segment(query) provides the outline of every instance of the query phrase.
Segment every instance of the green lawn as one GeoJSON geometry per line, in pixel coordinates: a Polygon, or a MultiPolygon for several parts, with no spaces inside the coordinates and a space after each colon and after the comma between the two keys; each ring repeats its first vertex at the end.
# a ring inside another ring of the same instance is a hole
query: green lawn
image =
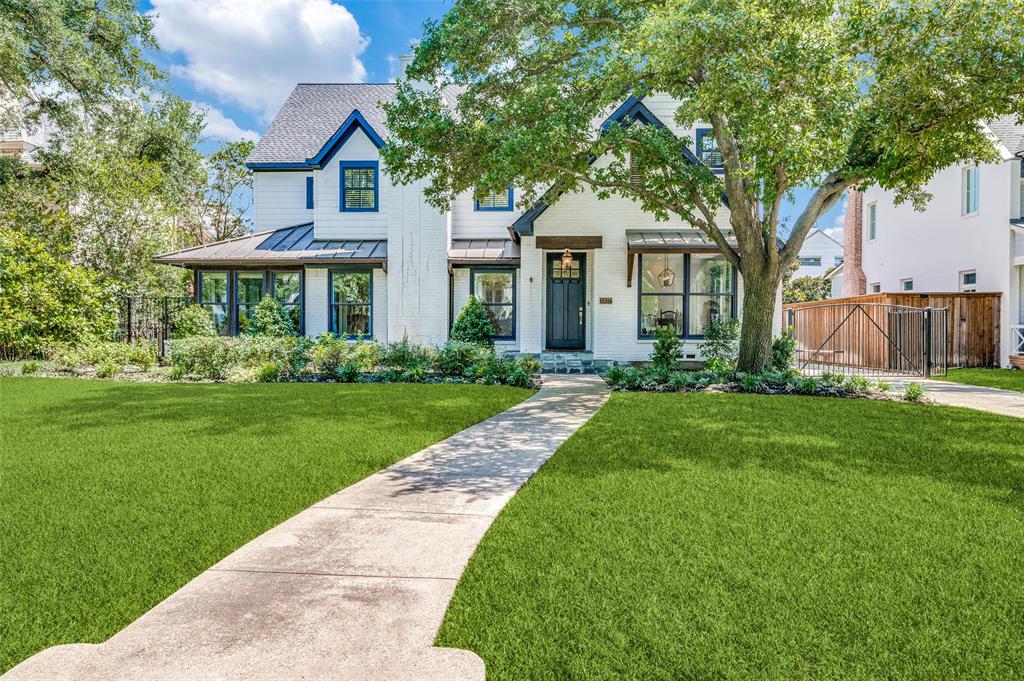
{"type": "Polygon", "coordinates": [[[1024,371],[1013,369],[950,369],[947,376],[939,379],[965,384],[997,388],[1015,391],[1024,392],[1024,371]]]}
{"type": "Polygon", "coordinates": [[[139,384],[62,379],[8,378],[0,382],[0,673],[44,647],[67,642],[101,642],[238,546],[322,498],[426,446],[525,399],[530,391],[488,386],[290,384],[236,385],[139,384]]]}
{"type": "Polygon", "coordinates": [[[1024,421],[969,410],[876,401],[747,395],[617,393],[595,418],[564,445],[512,501],[491,528],[460,583],[438,638],[438,645],[472,649],[486,661],[489,679],[669,680],[686,679],[1018,679],[1024,657],[1024,421]]]}

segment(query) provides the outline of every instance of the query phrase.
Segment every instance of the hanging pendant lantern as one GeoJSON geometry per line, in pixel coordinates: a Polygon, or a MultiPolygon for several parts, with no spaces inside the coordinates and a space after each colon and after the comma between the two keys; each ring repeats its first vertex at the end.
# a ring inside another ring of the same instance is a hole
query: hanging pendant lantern
{"type": "Polygon", "coordinates": [[[666,288],[670,287],[674,284],[675,276],[676,276],[673,270],[669,268],[665,268],[658,276],[659,281],[662,287],[666,288]]]}
{"type": "Polygon", "coordinates": [[[561,257],[561,265],[563,270],[567,270],[570,269],[573,262],[573,256],[569,249],[565,249],[561,257]]]}

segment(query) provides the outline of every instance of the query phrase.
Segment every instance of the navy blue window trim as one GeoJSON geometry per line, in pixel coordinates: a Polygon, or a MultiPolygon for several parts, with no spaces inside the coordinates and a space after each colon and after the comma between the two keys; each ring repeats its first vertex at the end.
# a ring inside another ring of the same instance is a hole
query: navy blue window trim
{"type": "Polygon", "coordinates": [[[695,145],[698,159],[711,169],[719,169],[723,168],[723,161],[721,153],[717,148],[717,143],[714,137],[713,129],[709,128],[698,128],[696,132],[695,145]],[[711,146],[705,148],[705,139],[711,146]]]}
{"type": "Polygon", "coordinates": [[[340,200],[339,211],[344,212],[377,212],[379,207],[379,161],[339,161],[340,200]],[[366,205],[357,205],[367,197],[364,193],[371,189],[362,184],[355,178],[350,179],[347,186],[346,169],[368,169],[372,169],[372,206],[366,205]],[[346,206],[346,192],[350,193],[353,200],[353,206],[346,206]],[[359,192],[357,202],[355,192],[359,192]]]}
{"type": "Polygon", "coordinates": [[[682,293],[667,293],[643,292],[643,254],[637,254],[637,338],[642,340],[647,339],[653,339],[654,335],[642,333],[642,304],[643,296],[678,296],[682,298],[683,306],[683,315],[681,327],[682,333],[676,335],[682,339],[694,339],[699,340],[704,338],[703,334],[688,334],[691,310],[690,305],[691,298],[712,297],[730,297],[730,313],[732,318],[736,318],[737,308],[738,273],[735,267],[731,266],[732,274],[733,289],[731,293],[712,293],[692,292],[690,288],[691,264],[691,254],[683,254],[684,266],[683,278],[684,289],[682,293]]]}
{"type": "Polygon", "coordinates": [[[512,291],[511,303],[488,303],[482,300],[480,301],[484,306],[486,310],[492,307],[511,307],[512,332],[511,335],[494,335],[493,339],[499,341],[506,341],[515,340],[516,336],[517,320],[517,273],[516,268],[512,268],[492,266],[482,266],[470,268],[470,295],[476,295],[475,286],[476,273],[506,273],[511,275],[512,291]]]}
{"type": "Polygon", "coordinates": [[[492,212],[501,211],[506,212],[514,210],[514,195],[513,188],[510,186],[507,191],[507,202],[503,205],[499,204],[490,206],[480,204],[479,200],[474,199],[474,210],[482,212],[492,212]]]}
{"type": "Polygon", "coordinates": [[[306,177],[306,209],[314,209],[314,178],[311,176],[306,177]]]}
{"type": "Polygon", "coordinates": [[[232,287],[233,279],[232,272],[225,270],[198,270],[196,277],[196,301],[209,312],[219,335],[230,336],[235,324],[232,319],[233,313],[233,291],[232,287]],[[225,299],[208,302],[204,302],[203,289],[205,285],[205,280],[208,275],[223,275],[225,288],[225,299]],[[220,308],[224,319],[219,323],[215,320],[215,308],[220,308]]]}
{"type": "Polygon", "coordinates": [[[356,339],[362,337],[373,338],[373,300],[374,294],[373,269],[366,267],[339,267],[328,270],[328,292],[327,299],[328,323],[329,331],[335,335],[351,339],[356,339]],[[335,302],[334,297],[334,277],[339,274],[367,274],[369,279],[368,290],[368,299],[364,301],[353,301],[335,302]],[[335,319],[335,308],[344,306],[368,308],[367,330],[366,334],[339,333],[335,319]]]}

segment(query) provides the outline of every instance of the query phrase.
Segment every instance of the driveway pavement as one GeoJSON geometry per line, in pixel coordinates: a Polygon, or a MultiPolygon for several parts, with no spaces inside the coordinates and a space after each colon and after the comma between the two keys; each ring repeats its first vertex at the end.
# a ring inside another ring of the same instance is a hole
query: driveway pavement
{"type": "Polygon", "coordinates": [[[431,647],[457,583],[473,551],[502,507],[559,446],[600,408],[609,393],[598,376],[549,376],[535,396],[414,455],[322,501],[238,549],[104,643],[62,645],[41,652],[7,672],[2,681],[66,679],[105,681],[353,680],[426,681],[483,680],[483,660],[468,651],[431,647]]]}
{"type": "MultiPolygon", "coordinates": [[[[918,380],[928,397],[938,404],[965,407],[1000,414],[1024,418],[1024,393],[980,386],[969,385],[939,380],[918,380]]],[[[891,384],[894,392],[902,392],[911,379],[887,379],[891,384]]]]}

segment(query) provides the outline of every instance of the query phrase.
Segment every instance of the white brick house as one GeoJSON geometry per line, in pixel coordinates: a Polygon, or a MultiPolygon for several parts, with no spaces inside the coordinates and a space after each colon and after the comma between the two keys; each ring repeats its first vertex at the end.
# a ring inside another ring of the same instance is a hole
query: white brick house
{"type": "MultiPolygon", "coordinates": [[[[298,84],[247,161],[254,174],[254,235],[158,256],[155,261],[194,269],[197,301],[209,308],[222,333],[234,334],[244,327],[248,310],[262,295],[275,295],[290,308],[303,334],[369,335],[385,343],[403,339],[435,346],[446,342],[451,322],[471,293],[482,299],[497,324],[499,350],[527,353],[576,353],[599,360],[631,361],[648,359],[655,326],[676,325],[687,359],[699,359],[697,347],[705,323],[719,315],[736,315],[742,303],[742,282],[715,246],[679,218],[660,223],[631,201],[619,198],[600,200],[590,191],[562,195],[548,205],[521,206],[516,187],[479,201],[466,192],[442,212],[424,202],[422,184],[396,185],[384,170],[378,152],[389,138],[380,104],[396,96],[394,84],[298,84]]],[[[674,121],[674,103],[665,96],[625,101],[607,120],[633,119],[669,128],[692,139],[705,139],[705,128],[680,130],[674,121]]],[[[702,154],[693,149],[693,162],[715,164],[717,153],[708,147],[702,154]]],[[[719,224],[728,231],[728,208],[720,207],[719,224]]]]}
{"type": "MultiPolygon", "coordinates": [[[[901,291],[943,292],[958,291],[998,292],[1002,294],[999,324],[1001,367],[1012,363],[1024,368],[1024,224],[1022,209],[1024,178],[1021,165],[1024,154],[1024,125],[1018,125],[1014,115],[986,123],[1001,158],[998,162],[974,166],[951,166],[937,173],[925,188],[933,197],[923,212],[917,212],[910,204],[896,205],[893,193],[874,187],[863,193],[859,234],[862,245],[861,266],[867,293],[901,291]]],[[[857,265],[847,253],[847,266],[857,265]]]]}

